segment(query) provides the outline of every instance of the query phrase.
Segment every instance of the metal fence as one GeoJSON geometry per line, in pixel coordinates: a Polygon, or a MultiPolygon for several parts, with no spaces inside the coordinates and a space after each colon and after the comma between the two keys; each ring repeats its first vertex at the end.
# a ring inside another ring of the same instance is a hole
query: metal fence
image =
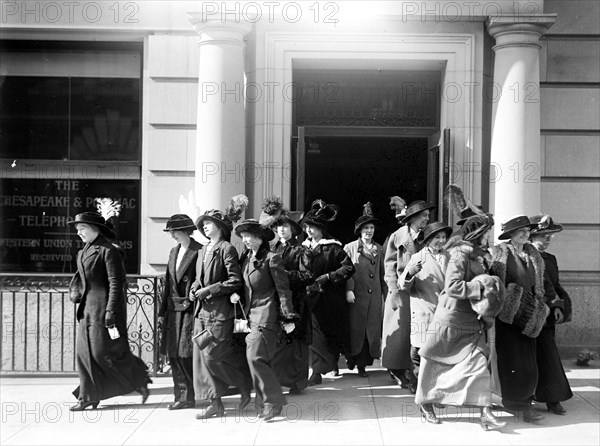
{"type": "MultiPolygon", "coordinates": [[[[68,286],[72,275],[59,274],[50,276],[37,276],[30,274],[0,274],[0,309],[2,316],[0,327],[0,371],[6,372],[53,373],[72,373],[77,371],[76,360],[77,325],[76,316],[76,305],[69,300],[68,286]]],[[[158,351],[158,343],[160,339],[160,328],[157,323],[157,300],[162,287],[162,277],[132,275],[127,277],[127,313],[129,344],[133,353],[138,356],[147,364],[150,374],[155,376],[163,370],[164,362],[158,351]]]]}

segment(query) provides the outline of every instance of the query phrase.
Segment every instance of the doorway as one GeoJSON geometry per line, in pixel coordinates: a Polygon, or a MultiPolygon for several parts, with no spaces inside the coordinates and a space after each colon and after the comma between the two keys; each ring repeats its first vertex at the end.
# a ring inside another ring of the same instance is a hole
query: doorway
{"type": "MultiPolygon", "coordinates": [[[[427,200],[428,184],[428,139],[424,137],[381,137],[365,136],[361,137],[327,136],[307,136],[304,140],[304,184],[303,209],[308,210],[315,199],[321,198],[327,203],[337,204],[341,209],[337,218],[329,227],[331,235],[345,244],[355,239],[354,230],[354,222],[363,213],[363,205],[368,201],[372,202],[373,213],[380,221],[375,234],[375,240],[381,244],[389,234],[399,227],[389,203],[391,196],[398,195],[408,203],[417,199],[427,200]]],[[[302,182],[297,183],[301,188],[302,182]]]]}

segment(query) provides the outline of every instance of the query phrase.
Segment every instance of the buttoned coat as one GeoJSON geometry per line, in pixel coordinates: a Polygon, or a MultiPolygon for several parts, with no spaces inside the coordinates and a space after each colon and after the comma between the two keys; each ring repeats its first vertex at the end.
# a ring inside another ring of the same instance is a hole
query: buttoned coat
{"type": "Polygon", "coordinates": [[[250,250],[245,250],[240,259],[243,277],[244,310],[250,322],[251,327],[255,326],[279,329],[279,321],[295,318],[292,295],[287,274],[283,265],[283,261],[280,255],[266,250],[260,250],[255,259],[250,256],[250,250]]]}
{"type": "Polygon", "coordinates": [[[357,356],[362,350],[365,338],[367,339],[369,347],[369,353],[372,358],[379,358],[381,354],[381,338],[384,300],[387,293],[387,285],[384,279],[384,253],[381,245],[374,243],[376,254],[372,255],[364,246],[363,240],[359,239],[347,244],[344,248],[355,268],[355,272],[346,283],[346,290],[354,292],[356,302],[349,304],[350,344],[349,356],[357,356]]]}
{"type": "Polygon", "coordinates": [[[425,334],[434,314],[440,295],[444,291],[445,275],[445,271],[448,264],[449,256],[447,252],[443,251],[440,254],[443,260],[441,265],[436,261],[435,257],[429,249],[426,247],[412,256],[400,277],[399,282],[399,289],[410,293],[411,322],[411,333],[410,335],[411,345],[415,347],[422,347],[425,340],[425,334]],[[414,276],[408,277],[409,270],[420,261],[423,268],[414,276]]]}
{"type": "Polygon", "coordinates": [[[211,399],[224,396],[230,392],[230,387],[237,387],[243,394],[251,389],[251,381],[246,360],[241,350],[233,342],[234,306],[230,301],[231,293],[241,290],[242,280],[237,251],[228,241],[220,240],[213,246],[213,250],[207,256],[208,246],[203,246],[198,255],[196,266],[196,278],[191,290],[205,289],[210,292],[205,298],[196,300],[194,313],[196,317],[194,330],[195,334],[207,328],[213,333],[214,340],[210,345],[202,350],[194,346],[193,361],[194,388],[196,397],[204,399],[211,399]]]}
{"type": "Polygon", "coordinates": [[[172,358],[176,357],[187,358],[192,357],[193,348],[192,337],[194,324],[193,305],[188,297],[193,283],[196,277],[196,266],[198,251],[202,248],[201,244],[192,239],[178,267],[176,265],[179,252],[182,248],[180,244],[171,249],[165,274],[164,289],[160,301],[158,311],[158,317],[164,317],[164,325],[161,339],[160,352],[172,358]]]}
{"type": "Polygon", "coordinates": [[[423,245],[413,240],[409,232],[410,226],[406,225],[396,231],[389,237],[385,257],[385,280],[388,286],[388,293],[385,302],[382,341],[382,365],[389,369],[412,369],[412,363],[410,356],[410,333],[411,327],[410,296],[409,291],[398,290],[398,280],[413,254],[420,251],[423,245]]]}
{"type": "Polygon", "coordinates": [[[209,246],[203,246],[199,252],[196,264],[196,278],[192,286],[193,291],[205,287],[211,292],[205,299],[196,301],[194,312],[197,316],[200,312],[202,318],[219,321],[226,321],[234,318],[234,308],[229,299],[231,294],[241,289],[242,285],[242,278],[236,249],[228,242],[220,239],[214,246],[206,262],[203,261],[209,246]]]}
{"type": "Polygon", "coordinates": [[[82,284],[82,297],[77,311],[78,329],[77,352],[77,361],[80,380],[80,386],[72,393],[79,399],[85,401],[97,401],[119,395],[124,395],[148,383],[147,369],[143,361],[130,352],[126,324],[127,319],[126,308],[126,276],[123,257],[119,248],[110,242],[101,234],[96,239],[79,252],[77,261],[78,271],[82,284]],[[116,326],[120,334],[118,339],[111,339],[105,326],[106,311],[112,311],[116,318],[116,326]]]}

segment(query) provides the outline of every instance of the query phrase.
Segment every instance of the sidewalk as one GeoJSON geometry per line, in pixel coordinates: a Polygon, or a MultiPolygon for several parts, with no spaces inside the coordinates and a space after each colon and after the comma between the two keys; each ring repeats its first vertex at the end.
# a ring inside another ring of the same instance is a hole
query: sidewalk
{"type": "Polygon", "coordinates": [[[194,417],[200,408],[168,412],[165,406],[172,401],[172,382],[170,376],[154,379],[149,400],[142,406],[138,393],[102,401],[100,410],[74,413],[67,409],[76,402],[70,393],[78,383],[77,377],[0,377],[1,428],[0,445],[32,444],[43,445],[110,445],[225,444],[248,445],[314,444],[343,445],[359,444],[376,445],[411,444],[471,444],[475,445],[500,444],[514,445],[537,444],[600,444],[600,373],[598,360],[592,361],[588,367],[576,367],[572,360],[565,360],[564,365],[575,396],[564,404],[568,412],[564,417],[548,413],[542,404],[536,405],[546,418],[536,425],[524,423],[505,412],[495,412],[509,424],[500,431],[484,432],[478,424],[478,412],[473,409],[436,409],[443,421],[441,425],[426,424],[421,420],[412,394],[392,384],[387,372],[381,368],[369,368],[369,378],[358,378],[356,371],[342,370],[339,377],[325,376],[321,385],[309,388],[303,394],[290,396],[284,411],[288,418],[268,423],[257,419],[250,407],[241,415],[236,408],[240,396],[225,397],[226,417],[200,421],[194,417]]]}

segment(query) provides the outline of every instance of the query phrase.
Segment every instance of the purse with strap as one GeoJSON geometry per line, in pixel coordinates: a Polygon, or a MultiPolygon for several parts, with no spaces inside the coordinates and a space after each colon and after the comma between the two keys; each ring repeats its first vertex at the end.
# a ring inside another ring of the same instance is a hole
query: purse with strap
{"type": "Polygon", "coordinates": [[[240,318],[234,318],[234,325],[233,332],[234,334],[243,333],[248,333],[251,331],[247,317],[239,301],[234,305],[239,305],[241,313],[243,318],[239,319],[240,318]]]}

